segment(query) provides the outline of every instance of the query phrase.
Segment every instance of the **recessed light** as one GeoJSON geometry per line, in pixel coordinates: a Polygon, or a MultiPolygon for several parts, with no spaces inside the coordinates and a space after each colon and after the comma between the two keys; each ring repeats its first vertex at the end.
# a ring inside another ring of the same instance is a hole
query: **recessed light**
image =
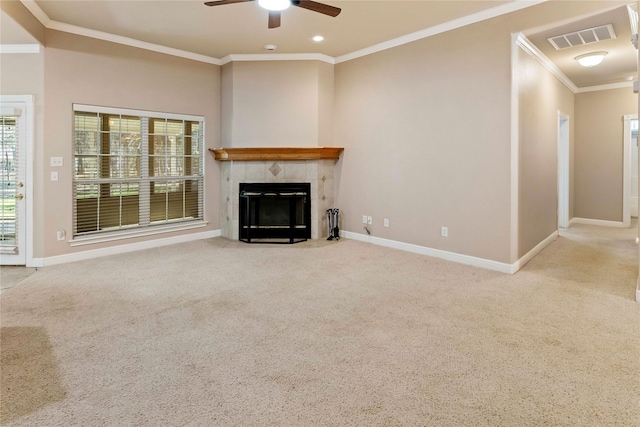
{"type": "Polygon", "coordinates": [[[320,35],[315,35],[317,36],[312,37],[312,40],[316,42],[320,42],[324,40],[324,37],[320,35]]]}
{"type": "Polygon", "coordinates": [[[268,44],[264,46],[265,49],[271,51],[276,50],[277,48],[277,46],[272,44],[268,44]]]}

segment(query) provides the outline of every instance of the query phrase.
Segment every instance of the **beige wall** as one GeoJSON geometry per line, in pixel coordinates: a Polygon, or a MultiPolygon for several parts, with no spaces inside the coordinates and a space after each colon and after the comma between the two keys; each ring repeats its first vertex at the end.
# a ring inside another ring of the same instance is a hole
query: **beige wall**
{"type": "Polygon", "coordinates": [[[249,62],[237,62],[225,65],[222,72],[222,146],[245,147],[296,146],[301,147],[329,145],[326,140],[331,137],[331,114],[333,87],[333,78],[332,65],[317,61],[253,61],[249,62]]]}
{"type": "MultiPolygon", "coordinates": [[[[539,243],[557,230],[558,193],[558,110],[569,116],[569,125],[572,126],[574,121],[574,96],[572,92],[533,58],[520,48],[518,67],[519,119],[519,158],[518,243],[518,258],[524,256],[539,243]]],[[[570,146],[574,132],[570,129],[570,146]]]]}
{"type": "MultiPolygon", "coordinates": [[[[205,116],[205,149],[219,146],[220,110],[220,67],[84,37],[48,30],[45,57],[45,87],[46,105],[45,118],[46,140],[43,146],[37,148],[44,154],[44,161],[38,166],[47,178],[50,170],[48,159],[52,156],[61,156],[64,160],[64,167],[59,171],[59,182],[52,182],[46,179],[39,183],[44,192],[44,204],[38,208],[47,212],[44,227],[45,257],[54,256],[88,248],[72,248],[65,242],[56,242],[56,229],[66,229],[69,236],[72,229],[72,103],[205,116]]],[[[207,228],[194,230],[199,231],[219,229],[219,179],[220,173],[219,164],[205,151],[205,220],[210,222],[207,228]]],[[[91,245],[90,250],[102,245],[91,245]]],[[[159,237],[170,237],[170,233],[159,237]]]]}
{"type": "Polygon", "coordinates": [[[629,88],[609,90],[576,94],[575,111],[576,116],[575,125],[575,217],[618,222],[622,221],[623,187],[623,115],[637,114],[637,95],[629,88]]]}
{"type": "Polygon", "coordinates": [[[37,148],[44,146],[44,112],[45,106],[44,89],[44,51],[37,54],[0,54],[0,95],[32,95],[34,104],[34,136],[32,156],[32,164],[33,176],[26,179],[33,178],[33,199],[25,201],[34,207],[33,229],[30,231],[33,238],[33,257],[41,257],[44,253],[44,210],[37,208],[43,205],[44,192],[40,184],[44,178],[44,173],[41,166],[44,158],[42,150],[37,148]]]}
{"type": "Polygon", "coordinates": [[[374,236],[508,263],[510,251],[510,35],[486,23],[453,31],[338,65],[336,71],[335,145],[345,146],[337,186],[337,206],[341,209],[342,229],[363,234],[361,215],[373,216],[374,224],[369,228],[374,236]],[[441,226],[448,226],[449,238],[440,237],[441,226]],[[383,218],[390,219],[390,228],[383,228],[383,218]]]}

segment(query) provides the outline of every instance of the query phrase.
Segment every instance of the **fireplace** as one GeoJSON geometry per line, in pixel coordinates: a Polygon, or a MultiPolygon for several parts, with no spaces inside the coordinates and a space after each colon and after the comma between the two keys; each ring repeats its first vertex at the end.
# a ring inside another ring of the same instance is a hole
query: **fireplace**
{"type": "Polygon", "coordinates": [[[307,194],[310,206],[307,210],[310,214],[310,239],[321,239],[327,237],[328,226],[326,210],[334,207],[334,172],[343,148],[337,147],[304,147],[298,148],[265,147],[261,148],[228,148],[210,149],[216,160],[220,162],[221,184],[220,201],[222,206],[220,219],[222,236],[235,240],[240,240],[240,206],[241,202],[239,184],[244,183],[279,183],[283,184],[300,183],[309,183],[311,191],[307,194]]]}
{"type": "Polygon", "coordinates": [[[311,238],[311,192],[310,183],[239,183],[239,240],[249,243],[294,243],[304,241],[311,238]]]}

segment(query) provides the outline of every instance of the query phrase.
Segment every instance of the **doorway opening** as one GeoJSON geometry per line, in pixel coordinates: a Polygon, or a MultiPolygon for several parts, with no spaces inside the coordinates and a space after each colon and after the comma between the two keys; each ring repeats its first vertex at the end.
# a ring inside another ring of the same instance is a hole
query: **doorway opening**
{"type": "Polygon", "coordinates": [[[623,227],[629,227],[631,223],[631,217],[638,217],[638,122],[638,118],[637,114],[624,116],[624,131],[623,164],[623,227]]]}
{"type": "Polygon", "coordinates": [[[569,116],[559,111],[558,112],[558,214],[558,228],[569,228],[569,212],[570,196],[569,187],[570,157],[569,116]]]}

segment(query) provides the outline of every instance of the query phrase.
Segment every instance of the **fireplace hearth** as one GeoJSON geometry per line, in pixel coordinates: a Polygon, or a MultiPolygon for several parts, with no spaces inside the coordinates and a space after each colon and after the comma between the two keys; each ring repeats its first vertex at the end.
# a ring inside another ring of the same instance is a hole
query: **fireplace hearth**
{"type": "Polygon", "coordinates": [[[310,183],[239,183],[239,208],[240,212],[239,231],[239,240],[249,243],[297,243],[311,238],[311,188],[310,183]]]}

